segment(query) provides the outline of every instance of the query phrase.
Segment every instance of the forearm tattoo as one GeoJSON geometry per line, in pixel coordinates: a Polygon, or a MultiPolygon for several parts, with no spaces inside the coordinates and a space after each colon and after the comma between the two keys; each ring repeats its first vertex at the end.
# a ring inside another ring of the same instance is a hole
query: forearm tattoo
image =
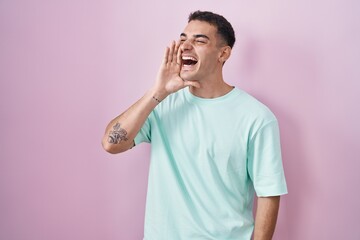
{"type": "Polygon", "coordinates": [[[125,136],[127,136],[127,131],[125,129],[121,128],[120,123],[116,123],[113,127],[113,131],[110,131],[108,138],[108,142],[110,143],[117,144],[121,142],[122,141],[126,141],[129,139],[125,136]]]}

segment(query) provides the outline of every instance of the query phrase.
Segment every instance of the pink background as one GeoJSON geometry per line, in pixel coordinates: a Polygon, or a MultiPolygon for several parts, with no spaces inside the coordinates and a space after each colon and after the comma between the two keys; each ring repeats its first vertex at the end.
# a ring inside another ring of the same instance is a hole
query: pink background
{"type": "Polygon", "coordinates": [[[0,0],[0,236],[2,240],[56,240],[71,239],[83,240],[114,239],[133,240],[142,239],[149,160],[149,145],[143,144],[121,155],[110,155],[103,151],[100,142],[106,124],[144,94],[154,81],[165,46],[183,30],[189,12],[199,9],[215,11],[224,15],[234,26],[237,38],[232,57],[225,65],[225,78],[229,83],[245,89],[268,105],[278,117],[281,129],[284,163],[290,194],[282,198],[278,224],[274,239],[287,240],[360,240],[359,146],[360,122],[359,100],[360,74],[360,2],[355,0],[251,1],[143,1],[94,1],[0,0]]]}

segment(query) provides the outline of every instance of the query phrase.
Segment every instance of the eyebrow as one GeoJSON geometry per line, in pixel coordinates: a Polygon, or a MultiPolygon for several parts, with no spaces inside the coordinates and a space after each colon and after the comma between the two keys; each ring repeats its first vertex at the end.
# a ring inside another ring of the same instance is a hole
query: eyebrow
{"type": "MultiPolygon", "coordinates": [[[[192,36],[195,38],[205,38],[209,40],[211,39],[207,36],[203,34],[196,34],[192,36]]],[[[188,36],[184,33],[181,33],[180,36],[182,37],[186,37],[188,36]]]]}

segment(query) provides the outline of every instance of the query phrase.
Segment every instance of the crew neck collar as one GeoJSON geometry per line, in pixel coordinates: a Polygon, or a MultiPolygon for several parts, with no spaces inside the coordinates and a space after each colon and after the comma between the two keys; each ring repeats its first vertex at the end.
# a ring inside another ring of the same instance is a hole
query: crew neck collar
{"type": "Polygon", "coordinates": [[[235,96],[240,93],[239,89],[233,86],[233,87],[229,92],[224,95],[218,97],[212,98],[203,98],[193,95],[190,91],[189,87],[186,88],[184,92],[185,92],[186,99],[190,102],[194,103],[205,104],[209,104],[213,103],[222,102],[231,98],[235,96]]]}

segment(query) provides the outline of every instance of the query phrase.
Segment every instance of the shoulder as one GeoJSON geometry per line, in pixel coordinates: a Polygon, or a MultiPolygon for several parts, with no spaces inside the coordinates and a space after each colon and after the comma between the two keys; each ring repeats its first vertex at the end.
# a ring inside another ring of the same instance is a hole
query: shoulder
{"type": "Polygon", "coordinates": [[[266,122],[277,121],[276,117],[269,107],[255,97],[243,90],[237,88],[236,90],[239,92],[238,97],[239,107],[246,112],[247,116],[252,119],[264,122],[266,125],[266,122]]]}
{"type": "Polygon", "coordinates": [[[275,114],[271,111],[269,107],[250,94],[238,88],[239,94],[238,95],[236,108],[237,116],[241,116],[240,118],[241,122],[241,126],[246,126],[245,129],[247,129],[249,139],[252,139],[256,134],[267,126],[274,128],[278,128],[278,122],[275,114]]]}

